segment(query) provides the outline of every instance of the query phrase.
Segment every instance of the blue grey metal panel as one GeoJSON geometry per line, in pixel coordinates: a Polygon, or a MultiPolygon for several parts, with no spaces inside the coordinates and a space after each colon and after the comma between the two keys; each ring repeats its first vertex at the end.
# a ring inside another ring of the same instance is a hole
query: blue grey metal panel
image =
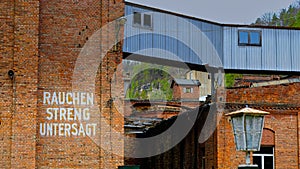
{"type": "Polygon", "coordinates": [[[300,30],[291,30],[291,55],[292,59],[291,60],[291,64],[292,70],[298,70],[299,72],[300,68],[300,30]]]}
{"type": "MultiPolygon", "coordinates": [[[[203,43],[203,39],[202,35],[195,35],[194,31],[195,32],[197,32],[201,27],[201,22],[190,19],[189,22],[192,23],[192,26],[190,26],[190,45],[195,46],[199,46],[198,48],[192,49],[190,51],[190,61],[193,63],[202,63],[201,59],[200,58],[202,57],[201,52],[201,50],[203,50],[201,46],[204,42],[203,43]]],[[[203,31],[202,34],[204,34],[203,31]]]]}
{"type": "Polygon", "coordinates": [[[300,31],[286,29],[255,28],[248,27],[224,27],[224,43],[223,45],[224,57],[223,61],[225,69],[252,70],[280,71],[296,71],[300,63],[296,53],[300,52],[298,49],[300,44],[299,39],[300,35],[300,31]],[[262,46],[238,46],[238,30],[244,30],[261,30],[262,34],[262,46]],[[295,60],[296,63],[292,62],[295,60]],[[293,35],[291,32],[293,31],[293,35]]]}
{"type": "Polygon", "coordinates": [[[178,54],[179,58],[183,60],[184,61],[191,61],[190,54],[190,47],[189,49],[190,43],[190,21],[189,23],[187,19],[178,19],[177,22],[177,38],[181,40],[179,41],[183,43],[177,43],[178,45],[178,54]]]}
{"type": "Polygon", "coordinates": [[[215,30],[214,29],[215,35],[216,33],[215,39],[213,43],[217,51],[221,61],[223,60],[223,27],[221,26],[214,26],[215,30]]]}
{"type": "Polygon", "coordinates": [[[233,51],[234,52],[233,55],[234,53],[233,57],[234,55],[235,64],[234,68],[237,69],[247,69],[247,47],[240,47],[237,45],[239,47],[235,47],[233,51]]]}
{"type": "Polygon", "coordinates": [[[238,31],[241,30],[258,30],[256,29],[250,28],[228,27],[224,27],[224,66],[229,69],[244,69],[259,70],[261,69],[262,55],[262,48],[259,46],[240,46],[238,43],[238,31]]]}
{"type": "Polygon", "coordinates": [[[125,19],[127,19],[125,26],[124,34],[128,37],[124,42],[123,51],[131,53],[133,53],[139,50],[140,49],[139,44],[140,46],[140,41],[138,36],[134,36],[135,34],[139,34],[140,30],[134,27],[133,27],[132,23],[133,23],[132,17],[133,11],[133,7],[129,6],[126,6],[126,10],[125,11],[126,13],[131,15],[125,19]]]}
{"type": "Polygon", "coordinates": [[[289,71],[291,70],[291,60],[290,41],[290,30],[276,30],[276,51],[277,55],[276,60],[276,66],[277,64],[276,70],[289,71]]]}
{"type": "Polygon", "coordinates": [[[153,13],[153,18],[155,18],[155,22],[153,25],[153,30],[154,30],[158,33],[154,35],[153,36],[153,56],[166,56],[168,55],[166,51],[161,49],[166,49],[166,38],[163,36],[162,36],[166,30],[166,26],[165,24],[166,20],[166,16],[165,14],[153,13]]]}
{"type": "MultiPolygon", "coordinates": [[[[202,22],[198,20],[190,19],[186,18],[154,11],[152,14],[153,18],[153,29],[149,30],[137,27],[132,24],[132,17],[128,17],[125,29],[125,39],[123,48],[124,52],[135,53],[144,55],[179,61],[196,64],[217,62],[221,62],[218,55],[222,56],[222,27],[213,24],[202,22]]],[[[149,12],[149,10],[140,9],[136,7],[128,6],[128,4],[125,11],[126,16],[133,14],[134,11],[141,12],[149,12]]],[[[220,66],[222,64],[215,64],[220,66]]]]}
{"type": "Polygon", "coordinates": [[[214,36],[213,37],[212,44],[213,50],[217,51],[215,53],[214,51],[211,53],[218,56],[213,57],[213,59],[216,59],[217,57],[218,61],[216,61],[214,60],[213,63],[220,62],[222,62],[223,58],[223,28],[220,26],[215,25],[211,24],[212,25],[211,29],[212,27],[213,34],[214,36]]]}
{"type": "Polygon", "coordinates": [[[152,13],[153,25],[153,29],[145,29],[138,27],[132,25],[132,17],[127,18],[125,29],[125,38],[123,48],[124,52],[136,53],[149,56],[195,64],[204,64],[209,63],[213,66],[217,66],[220,59],[225,69],[248,70],[283,71],[296,71],[300,72],[300,30],[281,29],[256,27],[223,26],[207,22],[175,15],[170,15],[166,13],[158,12],[127,5],[125,11],[127,15],[133,14],[134,11],[144,12],[148,12],[152,13]],[[249,30],[260,30],[262,33],[262,42],[261,46],[238,46],[238,30],[242,29],[249,30]]]}
{"type": "Polygon", "coordinates": [[[206,37],[205,37],[204,36],[203,42],[201,46],[202,46],[202,49],[203,53],[202,58],[205,58],[205,63],[212,63],[212,58],[211,54],[213,50],[213,48],[211,44],[212,44],[213,40],[213,34],[212,25],[204,22],[202,24],[201,30],[203,31],[206,37]],[[207,37],[208,40],[206,40],[206,38],[207,37]],[[212,43],[209,43],[210,42],[212,43]]]}
{"type": "Polygon", "coordinates": [[[255,46],[247,48],[247,57],[246,59],[247,69],[252,70],[261,70],[262,66],[262,47],[260,47],[255,46]]]}
{"type": "Polygon", "coordinates": [[[262,66],[261,70],[276,70],[276,65],[277,55],[276,48],[277,50],[276,35],[276,31],[273,29],[263,29],[262,32],[262,66]]]}
{"type": "Polygon", "coordinates": [[[231,34],[232,30],[232,27],[224,27],[223,29],[224,33],[222,34],[224,34],[223,39],[223,49],[224,49],[222,61],[223,61],[224,67],[225,69],[229,69],[233,67],[232,50],[232,45],[230,44],[234,43],[232,41],[232,35],[231,37],[232,33],[231,34]]]}
{"type": "MultiPolygon", "coordinates": [[[[166,14],[166,22],[164,24],[166,28],[165,32],[163,32],[163,35],[160,35],[165,37],[165,41],[166,45],[165,46],[165,50],[169,51],[173,53],[177,56],[178,56],[178,45],[176,40],[173,39],[177,37],[178,26],[177,21],[177,17],[170,15],[166,14]]],[[[171,57],[168,57],[168,59],[171,59],[171,57]]]]}

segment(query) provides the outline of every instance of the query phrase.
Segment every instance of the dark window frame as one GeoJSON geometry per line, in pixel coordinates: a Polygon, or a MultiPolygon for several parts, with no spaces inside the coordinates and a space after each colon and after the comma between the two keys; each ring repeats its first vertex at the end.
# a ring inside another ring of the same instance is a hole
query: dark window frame
{"type": "Polygon", "coordinates": [[[152,19],[152,15],[147,13],[144,13],[143,16],[143,27],[152,28],[153,20],[152,19]],[[148,24],[147,22],[147,25],[145,24],[146,22],[145,23],[146,17],[150,17],[148,18],[150,23],[148,24]]]}
{"type": "Polygon", "coordinates": [[[142,26],[142,13],[140,12],[135,11],[134,13],[133,11],[133,25],[138,26],[142,26]],[[140,18],[139,17],[139,22],[136,21],[136,17],[138,14],[140,18]]]}
{"type": "Polygon", "coordinates": [[[194,91],[193,92],[193,87],[184,87],[183,90],[184,93],[193,93],[194,91]]]}
{"type": "Polygon", "coordinates": [[[258,46],[258,47],[262,46],[262,31],[260,30],[238,30],[238,45],[241,46],[258,46]],[[250,34],[253,33],[258,33],[259,35],[259,43],[251,43],[251,38],[250,34]],[[240,33],[243,32],[247,33],[248,36],[247,43],[242,43],[241,44],[240,33]]]}
{"type": "Polygon", "coordinates": [[[262,146],[260,151],[256,152],[253,152],[252,157],[253,157],[252,160],[253,164],[254,162],[254,158],[258,158],[260,159],[262,163],[258,166],[264,169],[266,168],[264,166],[260,166],[260,165],[264,165],[267,157],[272,157],[272,161],[273,163],[272,165],[273,169],[275,168],[275,146],[262,146]],[[268,151],[272,150],[271,151],[271,152],[268,151]],[[266,150],[267,148],[267,152],[266,150]],[[262,162],[263,161],[265,162],[262,162]]]}
{"type": "Polygon", "coordinates": [[[133,18],[132,22],[134,27],[137,27],[145,29],[152,30],[153,28],[153,14],[148,12],[134,11],[133,12],[133,18]],[[140,24],[136,23],[135,18],[135,14],[138,14],[136,13],[140,14],[140,24]],[[150,17],[149,22],[150,20],[150,24],[145,25],[145,16],[149,16],[150,17]]]}

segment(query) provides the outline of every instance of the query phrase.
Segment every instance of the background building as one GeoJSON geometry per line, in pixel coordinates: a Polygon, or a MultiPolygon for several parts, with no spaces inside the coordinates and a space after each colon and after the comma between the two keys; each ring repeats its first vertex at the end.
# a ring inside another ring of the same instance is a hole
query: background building
{"type": "Polygon", "coordinates": [[[173,89],[173,98],[174,100],[187,101],[199,101],[200,92],[199,88],[201,85],[201,84],[198,80],[182,79],[176,79],[176,78],[172,80],[171,88],[173,89]]]}

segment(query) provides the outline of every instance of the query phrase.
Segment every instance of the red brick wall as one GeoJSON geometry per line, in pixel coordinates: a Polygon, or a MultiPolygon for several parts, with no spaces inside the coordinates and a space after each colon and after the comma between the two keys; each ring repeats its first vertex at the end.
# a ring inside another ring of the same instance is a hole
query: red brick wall
{"type": "Polygon", "coordinates": [[[181,86],[177,84],[176,83],[173,87],[173,98],[176,100],[182,100],[187,99],[194,100],[198,100],[200,95],[199,88],[198,86],[181,86]],[[193,92],[189,93],[184,93],[184,89],[182,88],[193,88],[193,92]]]}
{"type": "MultiPolygon", "coordinates": [[[[0,76],[0,157],[0,168],[116,168],[123,163],[123,145],[114,148],[117,155],[105,151],[89,137],[40,137],[39,132],[39,124],[46,121],[46,106],[42,104],[43,92],[67,92],[72,91],[72,77],[76,61],[82,48],[91,36],[105,24],[119,17],[124,15],[124,2],[120,0],[111,0],[107,1],[95,0],[80,1],[76,0],[70,1],[64,0],[42,1],[35,0],[23,1],[2,0],[0,4],[0,76]],[[12,81],[6,73],[12,69],[15,73],[15,77],[12,81]]],[[[104,120],[109,120],[111,125],[119,132],[123,132],[123,118],[112,105],[112,108],[104,108],[109,99],[108,94],[111,90],[108,79],[110,79],[117,65],[121,62],[122,54],[119,49],[106,55],[107,62],[100,66],[96,80],[96,92],[95,101],[102,111],[104,120]]],[[[107,35],[110,41],[116,35],[107,35]]],[[[104,131],[97,135],[109,135],[104,131]]],[[[122,82],[117,83],[122,87],[122,82]]]]}
{"type": "Polygon", "coordinates": [[[12,120],[11,118],[13,109],[13,83],[10,79],[7,74],[8,70],[13,69],[13,64],[14,52],[13,48],[14,44],[14,25],[13,14],[14,16],[13,7],[13,3],[8,0],[4,0],[0,2],[0,16],[4,17],[0,19],[0,57],[1,61],[0,66],[0,109],[0,123],[1,121],[0,130],[0,166],[3,166],[5,168],[11,168],[11,140],[12,128],[11,124],[12,120]]]}
{"type": "MultiPolygon", "coordinates": [[[[299,125],[298,121],[299,117],[299,112],[300,108],[298,106],[300,99],[298,91],[300,87],[300,83],[291,83],[293,84],[261,87],[237,89],[231,89],[227,90],[226,100],[229,102],[240,107],[233,106],[234,110],[243,108],[242,105],[248,104],[254,108],[270,112],[271,114],[266,116],[265,123],[265,130],[264,137],[262,140],[262,145],[272,145],[273,141],[275,144],[275,162],[276,168],[298,168],[299,162],[299,133],[298,135],[299,125]],[[273,133],[274,137],[271,137],[273,133]]],[[[217,128],[218,136],[217,143],[218,147],[217,152],[218,168],[237,168],[238,165],[245,163],[244,158],[244,153],[235,151],[235,147],[231,125],[228,120],[228,118],[223,116],[217,128]]],[[[234,111],[230,109],[226,111],[234,111]]]]}
{"type": "MultiPolygon", "coordinates": [[[[95,0],[80,1],[60,0],[55,0],[51,1],[41,1],[40,8],[40,37],[39,94],[39,119],[38,124],[45,122],[46,115],[45,112],[47,106],[42,104],[42,96],[44,91],[49,92],[58,91],[65,92],[72,91],[72,78],[76,61],[83,47],[95,32],[100,29],[109,22],[124,15],[124,3],[120,0],[111,0],[107,1],[95,0]]],[[[44,137],[38,136],[37,153],[37,168],[49,167],[60,168],[58,167],[81,168],[116,168],[123,163],[123,147],[113,147],[119,156],[111,153],[100,148],[100,135],[110,140],[109,128],[102,129],[98,128],[96,140],[88,137],[44,137]]],[[[95,80],[96,90],[95,102],[99,105],[102,119],[113,126],[119,132],[123,132],[123,118],[114,108],[106,107],[107,103],[110,98],[110,92],[111,88],[109,83],[115,68],[120,62],[122,58],[122,54],[120,50],[108,53],[99,67],[98,75],[95,80]]],[[[107,38],[102,41],[108,43],[115,35],[104,32],[103,36],[107,38]]],[[[84,87],[78,90],[85,91],[84,87]]],[[[92,63],[92,59],[86,61],[92,63]]],[[[86,74],[87,78],[90,76],[86,74]]]]}
{"type": "Polygon", "coordinates": [[[244,103],[253,104],[257,103],[262,104],[271,104],[275,103],[286,104],[292,105],[290,104],[299,104],[300,100],[300,93],[298,92],[300,88],[300,84],[298,83],[290,83],[292,84],[278,85],[273,85],[262,87],[249,88],[235,89],[228,89],[227,92],[226,101],[230,103],[232,102],[239,103],[244,103]]]}
{"type": "Polygon", "coordinates": [[[1,121],[0,134],[1,145],[0,150],[0,166],[6,168],[34,168],[36,163],[35,157],[36,131],[37,100],[38,60],[38,26],[39,4],[39,0],[25,1],[18,1],[4,0],[0,2],[1,13],[0,14],[1,18],[0,23],[0,57],[1,61],[0,65],[0,81],[1,85],[0,110],[1,121]],[[15,77],[13,80],[9,79],[7,72],[12,69],[15,73],[15,77]]]}
{"type": "Polygon", "coordinates": [[[263,129],[263,134],[261,142],[262,147],[263,146],[274,146],[275,144],[275,132],[273,130],[266,128],[263,129]]]}

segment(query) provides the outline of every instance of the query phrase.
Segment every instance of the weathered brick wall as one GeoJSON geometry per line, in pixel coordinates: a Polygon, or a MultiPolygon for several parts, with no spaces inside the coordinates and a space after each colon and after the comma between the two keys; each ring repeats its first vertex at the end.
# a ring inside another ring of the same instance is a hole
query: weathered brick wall
{"type": "Polygon", "coordinates": [[[36,163],[35,159],[36,129],[37,100],[38,60],[38,34],[39,2],[38,0],[24,1],[18,1],[4,0],[0,2],[1,13],[0,14],[1,18],[0,23],[0,57],[1,61],[0,66],[0,86],[1,91],[0,104],[0,113],[1,120],[0,134],[1,132],[0,165],[3,168],[34,168],[36,163]],[[15,74],[14,78],[10,79],[7,74],[8,70],[13,70],[15,74]]]}
{"type": "Polygon", "coordinates": [[[216,156],[218,164],[217,162],[217,168],[224,169],[235,169],[237,168],[239,164],[245,164],[245,153],[243,152],[237,152],[235,147],[234,138],[232,130],[231,125],[228,121],[227,118],[223,117],[220,121],[217,130],[217,152],[216,150],[217,156],[216,156]]]}
{"type": "MultiPolygon", "coordinates": [[[[40,123],[55,122],[58,121],[47,121],[46,109],[51,106],[43,104],[43,92],[72,92],[72,90],[77,90],[83,92],[90,89],[88,83],[78,89],[72,88],[72,78],[76,62],[79,56],[81,51],[93,34],[109,22],[124,15],[124,3],[120,0],[93,0],[81,1],[75,0],[71,1],[67,0],[55,0],[51,1],[41,1],[40,6],[40,43],[39,47],[40,51],[39,70],[39,100],[38,133],[40,128],[40,123]]],[[[114,107],[106,107],[107,103],[110,98],[110,80],[115,69],[119,64],[122,58],[122,54],[119,49],[108,53],[104,59],[106,61],[101,63],[96,77],[90,77],[94,72],[86,72],[86,78],[95,78],[95,103],[100,110],[94,117],[99,117],[90,120],[98,124],[97,129],[96,136],[92,138],[85,136],[80,136],[62,137],[56,136],[50,137],[38,135],[37,150],[37,168],[116,168],[123,163],[123,147],[113,147],[113,151],[117,152],[117,155],[106,151],[100,147],[101,137],[108,139],[115,139],[108,133],[112,131],[108,129],[100,129],[100,121],[105,120],[119,132],[123,132],[123,118],[114,107]]],[[[103,33],[104,38],[101,43],[108,43],[115,38],[114,31],[103,33]]],[[[96,50],[101,50],[99,40],[93,45],[97,46],[96,50]]],[[[93,60],[85,60],[88,64],[93,64],[93,60]]],[[[51,107],[58,107],[56,104],[51,107]]],[[[68,107],[66,104],[61,107],[68,107]]],[[[91,51],[95,50],[94,47],[91,51]]]]}
{"type": "Polygon", "coordinates": [[[176,100],[182,100],[186,99],[191,100],[198,100],[200,95],[199,87],[197,86],[182,86],[175,84],[173,87],[173,98],[176,100]],[[193,88],[193,92],[188,93],[184,93],[184,89],[182,88],[193,88]]]}
{"type": "Polygon", "coordinates": [[[1,7],[0,16],[2,16],[0,23],[0,57],[1,61],[0,66],[0,109],[0,123],[1,121],[0,130],[0,166],[3,166],[5,168],[11,168],[11,138],[12,128],[11,124],[12,120],[11,119],[13,107],[13,98],[12,100],[13,92],[13,83],[7,74],[8,70],[13,69],[13,62],[14,52],[13,48],[14,44],[14,25],[13,14],[14,16],[13,7],[13,3],[8,0],[4,0],[0,2],[0,9],[1,7]]]}
{"type": "Polygon", "coordinates": [[[298,92],[300,88],[300,84],[298,83],[292,83],[290,84],[277,85],[273,85],[262,87],[249,88],[235,89],[228,89],[227,92],[226,101],[230,103],[232,102],[239,103],[256,104],[254,103],[265,104],[271,104],[275,103],[284,104],[299,104],[300,102],[300,93],[298,92]]]}
{"type": "MultiPolygon", "coordinates": [[[[276,168],[298,168],[299,162],[299,131],[299,125],[298,121],[299,117],[299,105],[300,99],[298,91],[300,87],[300,83],[290,83],[292,84],[269,86],[252,88],[232,89],[227,90],[226,100],[229,102],[239,106],[233,108],[226,111],[233,111],[233,109],[241,109],[241,105],[247,104],[251,107],[270,112],[271,114],[266,116],[265,123],[265,130],[273,131],[269,133],[264,134],[266,138],[263,139],[263,145],[270,145],[273,141],[275,144],[275,162],[276,168]],[[274,131],[275,138],[272,141],[272,137],[267,137],[274,131]]],[[[240,164],[245,163],[244,158],[244,153],[235,151],[235,147],[231,125],[227,117],[223,117],[218,126],[217,133],[218,139],[217,143],[218,149],[217,148],[218,156],[218,168],[235,168],[240,164]]]]}
{"type": "Polygon", "coordinates": [[[266,128],[263,129],[263,134],[261,142],[261,145],[266,146],[274,146],[275,144],[275,132],[273,130],[266,128]]]}
{"type": "MultiPolygon", "coordinates": [[[[271,112],[271,115],[268,115],[265,120],[265,128],[270,129],[275,131],[275,162],[276,168],[298,168],[298,153],[299,149],[298,144],[299,139],[298,132],[298,126],[297,119],[299,118],[297,112],[293,111],[276,111],[264,110],[271,112]]],[[[218,168],[236,168],[240,164],[245,164],[245,154],[242,152],[236,152],[231,124],[226,120],[228,119],[224,117],[220,122],[218,129],[218,141],[217,145],[218,147],[217,151],[218,155],[218,168]]],[[[270,145],[269,142],[263,141],[261,145],[270,145]]]]}
{"type": "MultiPolygon", "coordinates": [[[[116,168],[123,163],[123,146],[113,148],[117,155],[107,152],[99,147],[99,138],[77,137],[40,137],[39,132],[39,123],[47,122],[45,110],[48,106],[43,104],[43,92],[67,92],[72,91],[72,76],[76,61],[82,48],[93,34],[104,25],[124,14],[124,2],[120,0],[114,0],[104,1],[96,0],[80,1],[76,0],[70,1],[39,1],[35,0],[25,1],[2,0],[0,4],[1,9],[0,14],[0,56],[1,60],[0,73],[0,123],[0,168],[67,168],[116,168]],[[15,77],[12,81],[7,74],[8,70],[14,70],[15,77]]],[[[123,116],[116,111],[114,103],[111,107],[105,106],[110,98],[110,80],[116,68],[121,62],[122,54],[119,48],[106,54],[106,62],[101,65],[95,80],[96,88],[95,100],[101,111],[103,120],[107,122],[118,132],[123,132],[123,116]]],[[[108,139],[112,138],[110,130],[104,130],[96,134],[108,139]]],[[[107,40],[115,40],[115,35],[104,33],[107,40]]],[[[122,81],[118,81],[114,87],[122,87],[122,81]]],[[[122,140],[119,141],[118,145],[122,145],[122,140]]]]}

